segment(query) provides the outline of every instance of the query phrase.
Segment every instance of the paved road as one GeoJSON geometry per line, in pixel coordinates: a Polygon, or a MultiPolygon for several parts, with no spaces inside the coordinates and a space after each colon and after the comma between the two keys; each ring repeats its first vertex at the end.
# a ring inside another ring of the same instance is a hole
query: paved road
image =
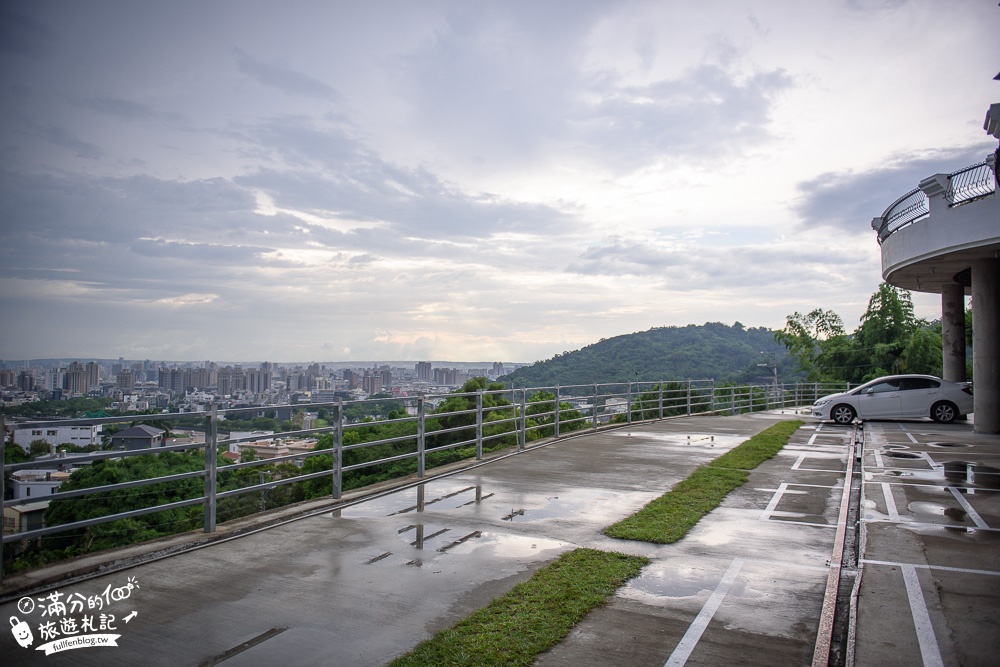
{"type": "MultiPolygon", "coordinates": [[[[113,616],[119,647],[82,648],[46,657],[18,646],[10,633],[0,639],[4,664],[381,665],[438,630],[457,622],[561,553],[581,545],[644,555],[654,559],[609,605],[591,614],[563,643],[538,659],[537,665],[808,664],[811,660],[837,523],[850,429],[813,423],[799,430],[782,453],[753,472],[749,481],[678,544],[658,546],[607,539],[599,530],[667,490],[694,469],[779,419],[792,416],[767,413],[741,417],[687,417],[565,440],[378,499],[63,588],[58,599],[38,598],[31,613],[21,613],[13,601],[0,608],[0,615],[25,620],[41,644],[41,625],[73,616],[70,600],[82,607],[104,594],[104,608],[75,612],[80,616],[113,616]],[[52,603],[66,602],[66,614],[52,603]]],[[[858,633],[858,664],[926,664],[928,636],[937,637],[938,664],[990,664],[978,656],[997,655],[996,633],[982,633],[982,627],[997,627],[996,495],[981,484],[988,470],[972,468],[976,482],[957,482],[957,466],[942,467],[948,456],[985,465],[968,425],[878,424],[869,427],[871,445],[864,455],[867,551],[864,560],[858,633]],[[935,499],[942,512],[907,494],[926,492],[913,482],[940,486],[935,499]],[[965,554],[957,571],[926,567],[958,563],[950,549],[983,552],[982,560],[965,554]],[[900,437],[917,459],[888,456],[900,437]],[[921,627],[920,607],[912,590],[922,589],[929,628],[921,627]],[[894,514],[884,506],[886,486],[895,502],[894,514]],[[900,532],[911,541],[882,536],[900,532]]]]}

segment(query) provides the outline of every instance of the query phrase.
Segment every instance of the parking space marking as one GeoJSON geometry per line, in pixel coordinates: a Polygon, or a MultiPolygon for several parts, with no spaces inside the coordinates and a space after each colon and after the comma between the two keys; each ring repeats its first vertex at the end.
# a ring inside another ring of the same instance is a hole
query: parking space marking
{"type": "Polygon", "coordinates": [[[912,442],[910,443],[919,444],[917,440],[907,429],[904,423],[898,422],[897,423],[898,428],[907,436],[907,438],[912,442]]]}
{"type": "Polygon", "coordinates": [[[967,501],[956,487],[947,487],[948,489],[956,500],[962,507],[978,528],[985,529],[989,528],[988,524],[982,519],[968,501],[967,501]]]}
{"type": "Polygon", "coordinates": [[[759,521],[765,521],[769,520],[770,516],[775,510],[778,503],[787,489],[788,485],[787,483],[781,483],[769,502],[767,506],[760,517],[759,521]]]}
{"type": "Polygon", "coordinates": [[[876,448],[873,452],[876,464],[876,467],[881,468],[885,468],[884,463],[881,455],[881,451],[876,448]]]}
{"type": "Polygon", "coordinates": [[[745,561],[744,559],[738,558],[733,560],[729,567],[717,586],[668,659],[663,667],[681,667],[686,664],[699,640],[730,589],[745,561]]]}
{"type": "Polygon", "coordinates": [[[893,522],[898,522],[900,518],[892,495],[890,484],[883,482],[881,485],[886,504],[889,520],[893,522]]]}
{"type": "Polygon", "coordinates": [[[911,564],[873,559],[860,559],[862,563],[868,565],[877,565],[901,568],[905,565],[915,568],[944,571],[965,574],[969,574],[991,576],[1000,576],[1000,571],[963,568],[948,566],[924,564],[911,564]]]}
{"type": "Polygon", "coordinates": [[[800,466],[808,455],[805,453],[801,453],[797,458],[796,462],[791,466],[791,470],[798,470],[800,466]]]}
{"type": "Polygon", "coordinates": [[[926,604],[916,570],[913,565],[903,564],[901,568],[920,649],[924,667],[943,667],[943,662],[930,619],[926,604]]]}

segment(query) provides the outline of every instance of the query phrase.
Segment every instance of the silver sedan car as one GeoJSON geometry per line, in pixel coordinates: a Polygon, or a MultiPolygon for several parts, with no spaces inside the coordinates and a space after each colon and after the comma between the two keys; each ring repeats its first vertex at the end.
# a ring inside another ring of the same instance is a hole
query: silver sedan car
{"type": "Polygon", "coordinates": [[[973,396],[970,383],[958,383],[946,381],[930,375],[897,375],[878,378],[846,392],[826,396],[816,401],[812,407],[812,417],[822,420],[832,420],[839,424],[850,424],[855,418],[868,419],[918,418],[927,417],[939,422],[948,423],[973,411],[973,396]]]}

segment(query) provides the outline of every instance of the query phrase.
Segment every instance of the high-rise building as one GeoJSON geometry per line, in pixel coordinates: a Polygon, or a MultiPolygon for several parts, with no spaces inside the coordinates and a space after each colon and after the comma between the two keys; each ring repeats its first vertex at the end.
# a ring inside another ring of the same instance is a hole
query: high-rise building
{"type": "Polygon", "coordinates": [[[416,367],[416,372],[418,381],[430,381],[432,378],[432,368],[430,362],[417,362],[416,367]]]}
{"type": "Polygon", "coordinates": [[[34,391],[36,385],[34,371],[32,370],[22,370],[18,376],[16,383],[18,391],[27,392],[34,391]]]}
{"type": "Polygon", "coordinates": [[[0,369],[0,388],[7,388],[16,386],[17,375],[13,369],[0,369]]]}
{"type": "Polygon", "coordinates": [[[66,390],[70,396],[78,396],[85,395],[89,389],[87,381],[87,374],[84,366],[81,362],[76,361],[71,362],[63,378],[62,388],[66,390]]]}
{"type": "Polygon", "coordinates": [[[135,378],[131,369],[129,368],[123,368],[116,376],[116,387],[124,394],[130,394],[134,392],[135,384],[135,378]]]}
{"type": "Polygon", "coordinates": [[[91,361],[87,363],[85,368],[87,376],[87,389],[88,391],[100,388],[101,372],[101,366],[95,361],[91,361]]]}

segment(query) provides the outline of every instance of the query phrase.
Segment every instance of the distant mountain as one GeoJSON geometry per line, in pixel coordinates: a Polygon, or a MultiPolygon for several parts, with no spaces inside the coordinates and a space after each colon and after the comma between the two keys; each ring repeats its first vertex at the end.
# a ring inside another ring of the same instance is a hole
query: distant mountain
{"type": "Polygon", "coordinates": [[[738,322],[732,326],[718,323],[680,327],[661,327],[602,340],[578,350],[557,355],[549,360],[536,362],[504,376],[501,381],[514,382],[515,386],[542,387],[614,382],[701,379],[743,382],[769,382],[773,377],[773,369],[756,366],[761,363],[778,364],[780,382],[796,377],[785,348],[774,341],[773,331],[766,328],[746,328],[738,322]]]}

